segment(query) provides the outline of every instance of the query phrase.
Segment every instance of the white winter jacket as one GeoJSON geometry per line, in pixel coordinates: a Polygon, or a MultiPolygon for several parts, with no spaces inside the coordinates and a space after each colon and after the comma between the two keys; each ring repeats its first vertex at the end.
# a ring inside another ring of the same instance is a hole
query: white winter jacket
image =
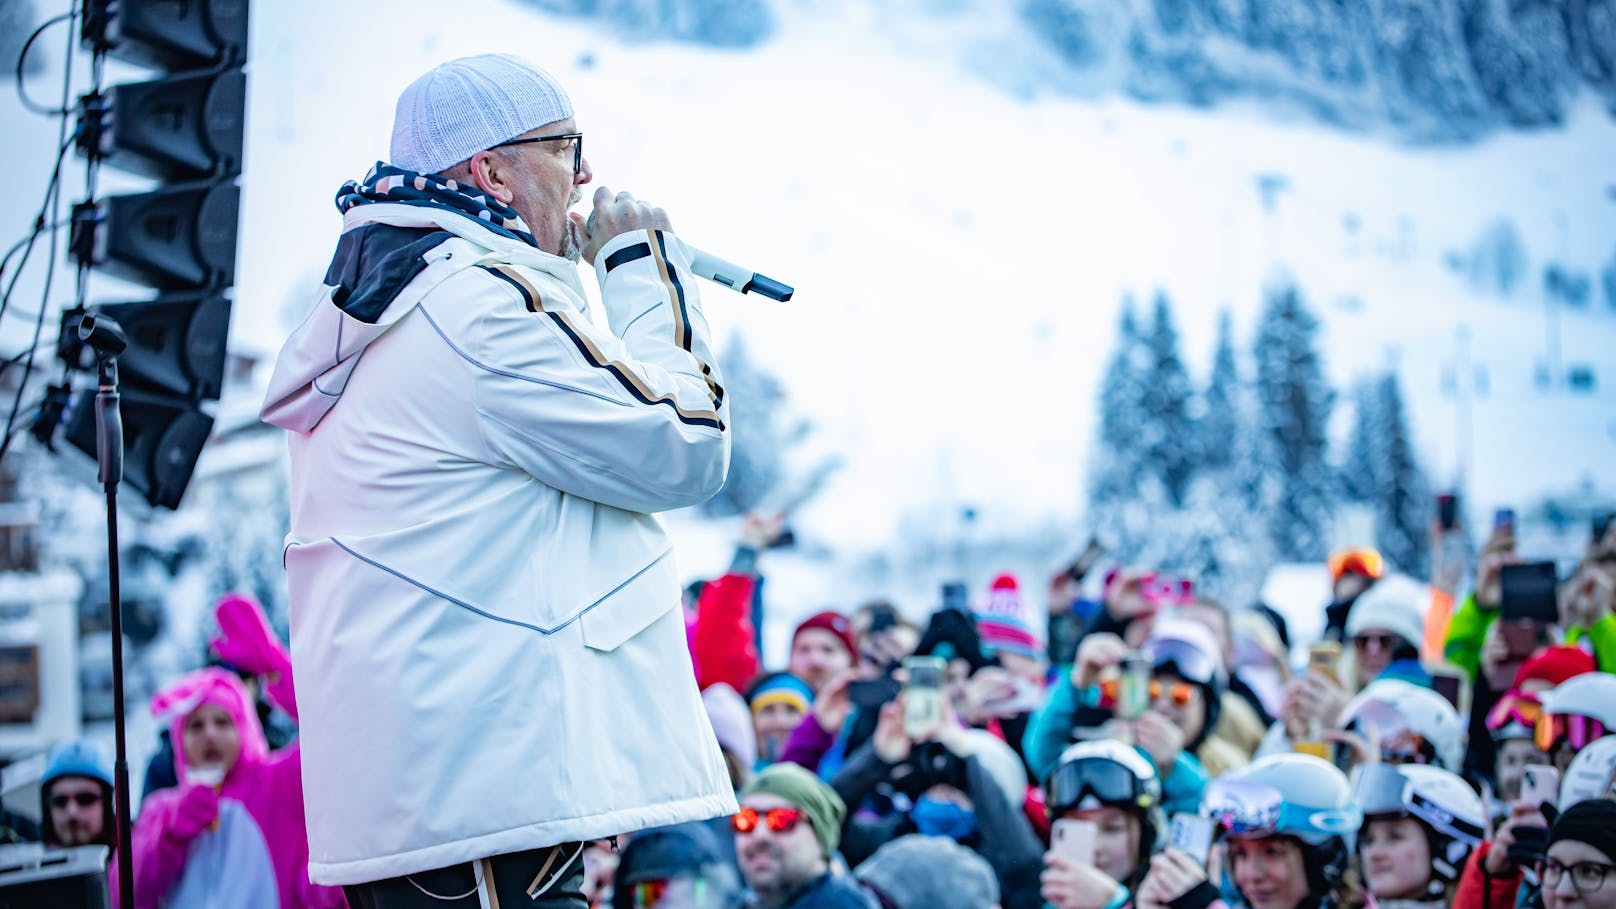
{"type": "Polygon", "coordinates": [[[286,548],[312,881],[329,885],[366,882],[516,851],[721,815],[736,810],[724,765],[699,697],[684,636],[678,580],[668,538],[652,513],[702,502],[722,485],[728,464],[727,410],[684,247],[674,236],[644,230],[617,236],[596,257],[610,333],[591,323],[575,265],[493,232],[455,212],[397,202],[352,208],[320,301],[281,351],[263,410],[264,420],[291,431],[291,529],[286,548]]]}

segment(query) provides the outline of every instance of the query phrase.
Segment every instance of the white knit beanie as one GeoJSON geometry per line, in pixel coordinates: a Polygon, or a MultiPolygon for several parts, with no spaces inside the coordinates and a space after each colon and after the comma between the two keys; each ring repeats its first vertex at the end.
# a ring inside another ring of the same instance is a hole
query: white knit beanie
{"type": "Polygon", "coordinates": [[[1411,645],[1419,647],[1423,639],[1423,604],[1396,585],[1382,580],[1362,594],[1354,603],[1348,615],[1345,631],[1349,639],[1369,629],[1380,629],[1393,633],[1411,645]]]}
{"type": "Polygon", "coordinates": [[[545,71],[511,54],[487,54],[461,58],[439,65],[407,86],[397,101],[389,164],[421,173],[439,173],[479,152],[536,128],[572,117],[572,103],[558,82],[545,71]]]}

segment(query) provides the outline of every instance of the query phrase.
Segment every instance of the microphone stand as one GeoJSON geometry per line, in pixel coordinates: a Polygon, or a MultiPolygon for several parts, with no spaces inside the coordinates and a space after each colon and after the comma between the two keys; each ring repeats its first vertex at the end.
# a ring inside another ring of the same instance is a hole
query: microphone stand
{"type": "Polygon", "coordinates": [[[122,477],[124,448],[118,384],[117,358],[128,344],[123,331],[115,321],[103,315],[88,314],[83,317],[78,330],[80,339],[94,349],[97,358],[98,388],[95,400],[97,434],[98,478],[105,490],[109,579],[109,602],[112,644],[115,738],[115,817],[117,828],[117,857],[119,877],[119,906],[128,909],[134,907],[129,776],[125,724],[123,655],[121,620],[120,565],[117,526],[116,494],[122,477]]]}

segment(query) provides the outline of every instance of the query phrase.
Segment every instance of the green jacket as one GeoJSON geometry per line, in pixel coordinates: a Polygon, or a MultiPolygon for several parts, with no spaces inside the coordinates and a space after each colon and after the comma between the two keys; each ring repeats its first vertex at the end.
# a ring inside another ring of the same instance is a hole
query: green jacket
{"type": "MultiPolygon", "coordinates": [[[[1444,653],[1447,660],[1465,670],[1474,682],[1479,670],[1479,656],[1487,631],[1498,618],[1498,609],[1487,610],[1477,606],[1474,593],[1468,594],[1452,616],[1444,645],[1444,653]]],[[[1599,670],[1603,672],[1616,672],[1616,614],[1607,613],[1588,627],[1576,626],[1567,629],[1565,643],[1575,645],[1585,638],[1591,643],[1599,670]]]]}
{"type": "Polygon", "coordinates": [[[1566,636],[1566,644],[1576,644],[1585,637],[1591,642],[1599,671],[1604,672],[1616,672],[1616,614],[1607,613],[1589,627],[1577,626],[1568,630],[1566,636]]]}
{"type": "Polygon", "coordinates": [[[1446,660],[1465,670],[1473,683],[1478,675],[1480,652],[1488,630],[1498,617],[1498,610],[1480,608],[1473,592],[1466,596],[1452,615],[1444,644],[1444,655],[1446,660]]]}

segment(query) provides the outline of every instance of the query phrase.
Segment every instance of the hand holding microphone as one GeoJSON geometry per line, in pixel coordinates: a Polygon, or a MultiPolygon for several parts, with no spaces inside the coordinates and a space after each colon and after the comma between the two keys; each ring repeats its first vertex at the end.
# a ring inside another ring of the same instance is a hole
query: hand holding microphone
{"type": "MultiPolygon", "coordinates": [[[[623,232],[645,229],[672,231],[671,222],[663,210],[636,199],[627,192],[613,194],[604,186],[597,189],[594,198],[594,211],[586,218],[575,212],[570,215],[584,259],[592,265],[600,249],[612,238],[623,232]]],[[[691,269],[697,275],[743,293],[756,293],[781,302],[789,301],[795,288],[687,245],[691,254],[691,269]]]]}

